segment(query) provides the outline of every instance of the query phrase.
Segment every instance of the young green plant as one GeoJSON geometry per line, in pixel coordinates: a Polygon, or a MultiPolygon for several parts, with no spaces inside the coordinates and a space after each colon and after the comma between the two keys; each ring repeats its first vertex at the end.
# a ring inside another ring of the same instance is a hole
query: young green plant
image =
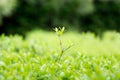
{"type": "Polygon", "coordinates": [[[72,45],[69,45],[67,48],[63,48],[63,44],[61,38],[62,35],[65,29],[65,27],[61,27],[63,28],[60,27],[58,28],[56,28],[54,29],[57,34],[59,42],[60,50],[60,56],[56,59],[58,60],[55,60],[59,62],[61,59],[65,51],[72,47],[72,45]]]}

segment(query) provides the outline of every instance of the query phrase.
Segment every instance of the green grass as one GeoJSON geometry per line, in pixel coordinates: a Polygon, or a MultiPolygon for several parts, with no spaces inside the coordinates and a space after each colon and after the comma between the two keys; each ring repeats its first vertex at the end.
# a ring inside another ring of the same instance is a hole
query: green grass
{"type": "Polygon", "coordinates": [[[7,36],[1,35],[0,38],[0,80],[120,80],[120,40],[120,34],[115,32],[108,32],[104,33],[104,35],[102,39],[98,38],[100,37],[95,37],[94,33],[88,33],[84,34],[84,33],[80,34],[73,32],[64,33],[62,37],[63,46],[65,47],[72,43],[73,44],[74,44],[71,48],[64,53],[60,61],[61,62],[56,62],[56,60],[60,54],[59,43],[59,41],[55,33],[51,32],[36,31],[29,33],[28,33],[26,38],[24,41],[21,36],[17,35],[13,36],[7,36]]]}

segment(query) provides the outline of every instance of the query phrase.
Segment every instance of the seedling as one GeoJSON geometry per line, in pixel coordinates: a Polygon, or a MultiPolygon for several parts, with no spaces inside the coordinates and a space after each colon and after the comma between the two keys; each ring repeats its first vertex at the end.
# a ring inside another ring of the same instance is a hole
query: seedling
{"type": "Polygon", "coordinates": [[[63,48],[63,43],[61,39],[61,37],[65,29],[65,27],[61,27],[63,28],[60,27],[58,28],[56,28],[54,29],[57,34],[59,42],[60,50],[60,56],[57,58],[56,63],[58,60],[58,63],[61,59],[65,51],[66,51],[73,46],[71,45],[67,46],[69,47],[63,48]]]}

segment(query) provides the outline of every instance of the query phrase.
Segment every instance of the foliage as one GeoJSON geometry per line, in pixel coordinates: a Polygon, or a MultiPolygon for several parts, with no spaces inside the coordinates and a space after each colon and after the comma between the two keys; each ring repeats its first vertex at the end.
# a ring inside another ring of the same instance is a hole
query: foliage
{"type": "Polygon", "coordinates": [[[96,33],[101,34],[101,32],[103,32],[107,30],[115,30],[119,32],[120,30],[119,26],[120,28],[119,22],[120,24],[119,20],[120,16],[119,17],[120,11],[120,1],[118,0],[101,0],[99,1],[95,1],[94,6],[95,4],[95,11],[94,13],[84,17],[82,17],[81,21],[83,30],[86,31],[90,30],[91,31],[96,33]],[[85,24],[87,25],[84,25],[85,24]]]}
{"type": "Polygon", "coordinates": [[[119,80],[120,78],[120,51],[119,53],[120,45],[120,34],[115,32],[108,32],[104,33],[104,35],[102,39],[101,39],[97,37],[92,33],[88,33],[84,34],[84,33],[80,34],[76,33],[73,34],[73,32],[65,33],[62,37],[63,41],[65,44],[63,46],[69,45],[68,40],[69,40],[76,45],[67,51],[61,59],[61,63],[55,62],[55,61],[59,53],[59,48],[58,44],[59,44],[56,40],[55,34],[51,32],[35,31],[36,32],[28,33],[28,34],[26,39],[24,40],[21,36],[17,35],[13,36],[12,35],[8,36],[2,35],[0,37],[0,80],[119,80]]]}
{"type": "MultiPolygon", "coordinates": [[[[67,29],[75,29],[79,31],[89,31],[94,32],[100,34],[104,31],[107,30],[115,30],[120,31],[119,18],[120,10],[120,1],[118,0],[98,0],[100,1],[92,0],[18,0],[10,0],[12,1],[16,1],[17,3],[12,5],[18,5],[15,7],[9,7],[12,8],[14,9],[10,9],[7,6],[7,2],[5,6],[2,8],[4,12],[5,10],[4,14],[7,14],[6,9],[9,10],[8,12],[13,14],[9,17],[3,17],[3,15],[2,14],[3,19],[2,20],[3,24],[1,26],[0,32],[3,33],[14,33],[18,32],[22,34],[24,34],[28,31],[36,28],[40,28],[44,29],[49,30],[54,26],[66,26],[67,29]]],[[[10,1],[4,0],[5,1],[9,2],[10,1]]]]}
{"type": "Polygon", "coordinates": [[[10,16],[13,12],[17,5],[17,0],[0,0],[0,24],[2,24],[2,17],[6,16],[10,16]]]}

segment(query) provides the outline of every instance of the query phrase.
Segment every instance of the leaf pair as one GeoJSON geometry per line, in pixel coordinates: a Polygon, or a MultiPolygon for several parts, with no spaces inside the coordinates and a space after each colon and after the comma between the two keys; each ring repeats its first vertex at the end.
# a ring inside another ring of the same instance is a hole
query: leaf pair
{"type": "Polygon", "coordinates": [[[63,28],[60,27],[58,28],[56,28],[54,29],[58,36],[61,36],[63,33],[65,29],[65,27],[61,27],[63,28]]]}

